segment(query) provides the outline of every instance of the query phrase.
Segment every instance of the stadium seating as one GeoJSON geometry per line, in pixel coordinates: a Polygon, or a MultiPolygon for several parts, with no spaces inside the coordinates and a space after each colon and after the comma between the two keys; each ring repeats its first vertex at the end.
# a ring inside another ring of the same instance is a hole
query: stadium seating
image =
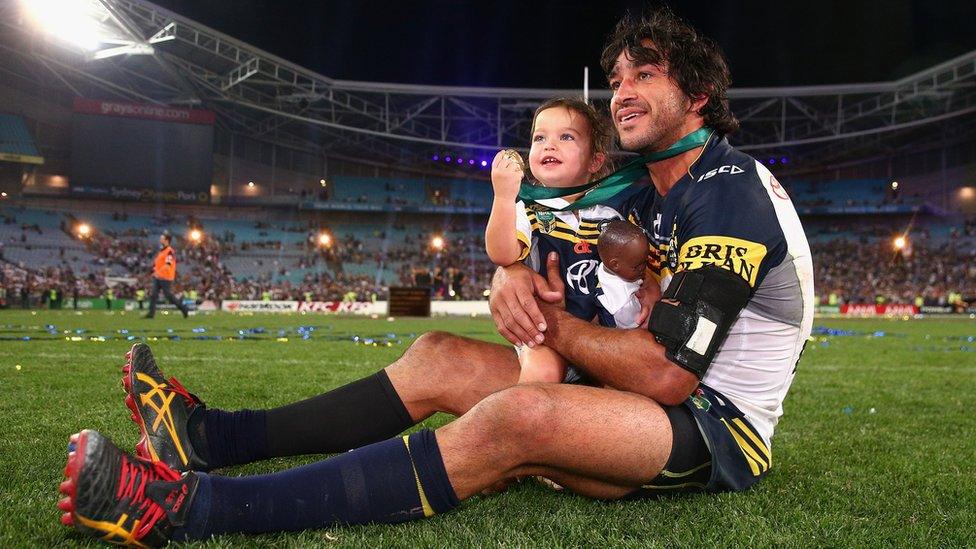
{"type": "MultiPolygon", "coordinates": [[[[483,250],[484,215],[468,213],[428,215],[395,213],[399,206],[447,205],[460,207],[491,204],[491,186],[486,182],[335,177],[332,201],[380,205],[378,212],[336,212],[300,219],[297,212],[204,206],[131,207],[119,214],[112,203],[52,201],[30,206],[14,205],[3,210],[0,234],[6,266],[22,266],[39,277],[72,279],[85,277],[85,291],[98,296],[104,289],[106,276],[137,280],[145,287],[160,232],[169,231],[176,237],[182,285],[202,287],[216,294],[257,297],[270,288],[281,294],[311,291],[338,298],[351,286],[363,297],[382,292],[386,286],[413,283],[414,270],[454,267],[464,272],[466,296],[480,296],[489,283],[492,267],[483,250]],[[79,240],[73,233],[77,222],[88,222],[97,232],[90,241],[79,240]],[[331,233],[335,242],[331,249],[320,249],[315,242],[321,227],[331,233]],[[191,227],[201,227],[207,236],[199,246],[185,240],[191,227]],[[447,249],[439,252],[430,246],[433,234],[444,237],[447,249]]],[[[835,284],[855,271],[846,267],[852,262],[878,263],[878,270],[892,257],[891,238],[908,230],[910,252],[929,261],[945,263],[959,254],[976,252],[976,222],[962,217],[919,216],[892,214],[832,215],[828,212],[804,218],[804,225],[816,258],[818,281],[841,287],[856,287],[859,294],[843,298],[865,299],[869,288],[851,281],[835,284]]],[[[825,182],[793,181],[784,183],[798,207],[858,206],[873,207],[893,202],[886,179],[825,182]]],[[[920,288],[899,286],[890,279],[877,288],[900,300],[920,288]]],[[[968,292],[976,293],[972,279],[957,269],[948,274],[968,292]]],[[[922,285],[921,291],[944,295],[946,290],[938,284],[922,285]]],[[[906,284],[921,284],[914,270],[906,284]]]]}
{"type": "Polygon", "coordinates": [[[333,191],[330,201],[340,203],[355,203],[408,206],[441,205],[451,205],[461,207],[472,207],[479,206],[486,209],[490,206],[492,198],[491,185],[486,181],[456,180],[439,180],[435,182],[418,179],[377,179],[373,178],[340,176],[333,179],[333,191]]]}

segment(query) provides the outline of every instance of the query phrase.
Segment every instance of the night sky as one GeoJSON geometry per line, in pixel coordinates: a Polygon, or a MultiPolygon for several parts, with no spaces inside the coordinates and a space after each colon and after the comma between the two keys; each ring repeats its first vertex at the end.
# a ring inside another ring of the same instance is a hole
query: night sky
{"type": "MultiPolygon", "coordinates": [[[[604,84],[598,61],[604,38],[627,8],[639,11],[644,2],[603,0],[593,2],[547,1],[421,1],[331,0],[307,1],[275,0],[157,0],[157,4],[325,75],[339,79],[446,85],[569,88],[581,87],[583,66],[591,66],[591,87],[604,84]]],[[[901,77],[976,48],[976,0],[860,0],[838,1],[699,0],[670,2],[673,9],[720,43],[729,58],[735,87],[780,86],[880,81],[901,77]]]]}

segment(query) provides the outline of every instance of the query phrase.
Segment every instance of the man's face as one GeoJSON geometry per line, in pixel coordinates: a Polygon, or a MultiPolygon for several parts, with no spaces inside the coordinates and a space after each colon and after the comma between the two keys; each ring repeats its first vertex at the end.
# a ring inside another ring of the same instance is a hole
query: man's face
{"type": "Polygon", "coordinates": [[[648,64],[642,65],[631,57],[628,50],[624,50],[618,57],[609,77],[609,85],[613,94],[610,105],[610,111],[622,148],[629,151],[648,152],[663,150],[681,138],[682,126],[691,112],[691,102],[683,92],[667,75],[667,67],[648,64]]]}

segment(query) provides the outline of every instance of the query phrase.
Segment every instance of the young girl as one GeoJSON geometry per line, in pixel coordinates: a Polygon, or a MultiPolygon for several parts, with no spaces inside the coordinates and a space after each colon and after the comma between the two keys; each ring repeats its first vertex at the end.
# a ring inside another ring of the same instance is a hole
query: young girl
{"type": "MultiPolygon", "coordinates": [[[[599,259],[597,252],[598,225],[608,219],[621,219],[623,193],[614,198],[612,203],[565,211],[530,208],[516,198],[525,172],[521,158],[515,150],[500,151],[493,160],[491,177],[495,196],[486,231],[486,246],[489,257],[496,265],[507,266],[522,260],[539,273],[543,268],[548,252],[557,251],[565,276],[567,312],[590,321],[596,314],[595,297],[599,259]]],[[[534,116],[528,166],[538,184],[548,187],[576,187],[607,175],[611,170],[609,155],[612,133],[606,122],[590,105],[576,99],[552,99],[537,108],[534,116]]],[[[567,364],[561,356],[545,346],[519,349],[521,369],[519,382],[564,382],[567,364]]],[[[559,209],[578,199],[582,194],[537,201],[542,206],[559,209]]]]}

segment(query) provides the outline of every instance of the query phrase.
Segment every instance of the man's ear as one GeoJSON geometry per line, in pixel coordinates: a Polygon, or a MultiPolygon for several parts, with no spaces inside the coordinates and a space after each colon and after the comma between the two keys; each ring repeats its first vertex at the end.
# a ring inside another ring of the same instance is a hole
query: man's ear
{"type": "Polygon", "coordinates": [[[689,110],[697,114],[703,109],[710,99],[710,95],[706,94],[703,94],[698,96],[689,97],[690,105],[689,110]]]}
{"type": "Polygon", "coordinates": [[[609,269],[613,271],[613,272],[617,272],[619,267],[620,261],[618,257],[613,257],[605,262],[609,269]]]}

